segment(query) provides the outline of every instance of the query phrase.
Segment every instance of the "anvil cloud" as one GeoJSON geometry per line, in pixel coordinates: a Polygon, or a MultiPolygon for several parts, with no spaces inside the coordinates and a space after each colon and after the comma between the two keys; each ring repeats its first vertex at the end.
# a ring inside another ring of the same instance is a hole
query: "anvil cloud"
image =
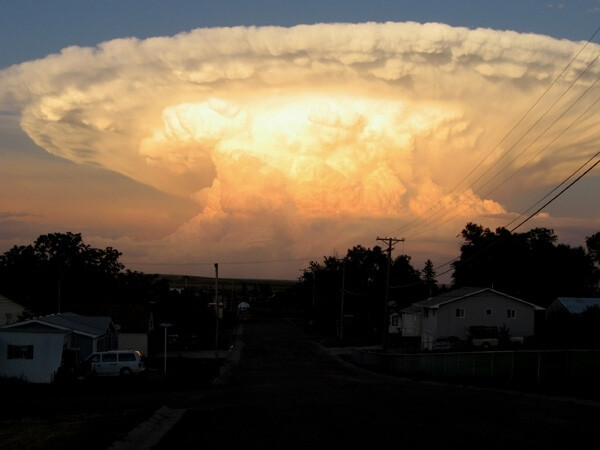
{"type": "MultiPolygon", "coordinates": [[[[423,252],[422,259],[456,252],[455,236],[468,220],[501,225],[515,215],[508,205],[474,183],[452,190],[475,167],[486,182],[506,164],[504,177],[520,168],[505,190],[516,193],[556,184],[600,144],[592,112],[579,117],[592,102],[586,97],[567,111],[568,104],[591,87],[590,99],[600,92],[593,84],[600,72],[595,65],[577,78],[599,51],[596,45],[587,46],[539,104],[535,103],[581,48],[583,44],[538,35],[480,29],[455,28],[437,23],[367,23],[277,27],[245,27],[198,29],[171,37],[116,39],[91,48],[69,47],[58,54],[10,67],[0,73],[0,109],[19,113],[22,130],[38,145],[50,153],[77,163],[98,165],[164,192],[195,200],[199,212],[170,235],[140,244],[133,235],[115,240],[96,238],[125,251],[125,258],[135,266],[136,258],[126,249],[138,247],[138,262],[231,261],[278,261],[317,257],[361,243],[372,247],[378,234],[418,235],[422,245],[407,248],[407,253],[423,252]],[[447,214],[434,227],[403,229],[407,224],[443,206],[447,214]],[[537,108],[521,122],[517,122],[534,103],[537,108]],[[540,133],[558,119],[557,125],[547,133],[540,133]],[[578,81],[563,97],[559,97],[573,81],[578,81]],[[506,134],[518,123],[520,127],[511,135],[506,134]]],[[[255,276],[296,277],[299,262],[261,269],[255,264],[255,276]]]]}

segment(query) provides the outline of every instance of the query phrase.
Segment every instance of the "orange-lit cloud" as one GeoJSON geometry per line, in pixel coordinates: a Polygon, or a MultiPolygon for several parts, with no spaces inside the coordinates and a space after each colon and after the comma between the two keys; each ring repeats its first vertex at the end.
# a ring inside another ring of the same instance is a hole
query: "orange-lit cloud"
{"type": "MultiPolygon", "coordinates": [[[[554,142],[555,134],[530,134],[518,142],[516,133],[490,153],[570,61],[583,44],[544,37],[483,29],[455,28],[441,24],[367,23],[280,27],[248,27],[201,29],[171,37],[112,40],[91,48],[71,47],[43,59],[20,64],[0,72],[0,107],[21,114],[21,127],[35,143],[51,153],[79,163],[96,164],[159,190],[196,201],[200,213],[163,239],[146,243],[139,262],[152,258],[170,261],[209,259],[234,260],[299,258],[330,253],[334,248],[343,253],[347,247],[382,233],[403,233],[404,224],[444,204],[448,212],[429,233],[435,240],[449,231],[454,237],[466,221],[488,216],[510,217],[505,205],[475,185],[446,194],[489,154],[477,173],[492,167],[505,153],[531,147],[518,159],[506,158],[507,172],[521,166],[525,170],[508,185],[514,192],[557,182],[573,169],[571,163],[584,157],[599,144],[592,114],[585,115],[554,142]],[[532,156],[547,144],[552,146],[536,157],[532,156]]],[[[591,44],[538,107],[537,116],[527,117],[518,130],[525,131],[545,110],[549,113],[535,128],[540,131],[566,109],[549,108],[600,49],[591,44]]],[[[593,83],[600,70],[594,65],[558,103],[567,105],[593,83]]],[[[574,120],[587,105],[582,103],[560,117],[561,124],[574,120]]],[[[136,246],[125,237],[121,243],[128,249],[136,246]]]]}

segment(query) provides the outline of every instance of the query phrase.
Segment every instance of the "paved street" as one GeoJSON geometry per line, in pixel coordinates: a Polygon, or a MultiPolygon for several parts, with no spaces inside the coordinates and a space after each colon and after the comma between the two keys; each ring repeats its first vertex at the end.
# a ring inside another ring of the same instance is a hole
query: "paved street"
{"type": "Polygon", "coordinates": [[[600,421],[600,407],[596,404],[507,392],[397,379],[364,371],[339,361],[309,339],[290,322],[280,319],[265,319],[243,324],[241,359],[219,385],[168,405],[172,408],[185,409],[182,417],[160,442],[158,448],[246,449],[259,448],[295,449],[332,448],[356,449],[379,448],[509,448],[513,446],[533,448],[585,448],[590,440],[595,442],[600,421]]]}

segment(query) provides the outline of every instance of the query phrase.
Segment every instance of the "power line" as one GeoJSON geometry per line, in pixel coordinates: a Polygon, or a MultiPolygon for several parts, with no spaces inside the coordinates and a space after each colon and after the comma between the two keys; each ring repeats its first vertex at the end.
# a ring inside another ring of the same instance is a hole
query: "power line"
{"type": "MultiPolygon", "coordinates": [[[[574,62],[600,31],[600,26],[585,43],[570,61],[548,87],[534,103],[521,117],[515,124],[480,162],[448,192],[434,204],[428,208],[425,212],[419,215],[409,222],[404,229],[405,233],[415,228],[420,220],[427,215],[447,198],[477,170],[517,128],[549,92],[552,88],[573,64],[574,62]]],[[[559,97],[546,111],[507,151],[492,165],[481,174],[478,178],[465,188],[463,192],[471,188],[488,173],[505,157],[511,152],[514,148],[548,113],[587,71],[600,56],[600,54],[586,65],[586,67],[575,80],[573,80],[567,88],[559,97]]],[[[428,218],[423,225],[431,224],[436,220],[436,216],[445,208],[441,207],[428,218]]],[[[460,204],[459,202],[452,210],[456,209],[460,204]]]]}
{"type": "MultiPolygon", "coordinates": [[[[544,147],[534,155],[522,166],[517,169],[507,177],[491,189],[484,193],[482,197],[487,197],[515,176],[531,163],[535,159],[551,146],[554,142],[576,123],[592,108],[600,101],[600,97],[590,105],[575,119],[568,125],[544,147]]],[[[533,143],[532,143],[516,157],[512,160],[499,172],[481,187],[485,186],[488,184],[507,168],[516,160],[518,156],[522,155],[533,143]]],[[[437,219],[440,219],[447,216],[460,207],[465,202],[463,201],[445,212],[445,213],[437,219]]],[[[429,227],[421,230],[414,235],[413,236],[425,233],[436,227],[429,227]]],[[[460,213],[461,213],[471,208],[472,204],[470,204],[461,209],[460,213]]],[[[471,194],[465,201],[471,200],[471,199],[475,200],[475,194],[471,194]]],[[[452,218],[450,216],[448,219],[438,224],[437,227],[446,223],[452,218]]],[[[546,129],[547,130],[557,122],[562,115],[546,129]]],[[[600,80],[600,76],[592,85],[595,85],[600,80]]],[[[424,224],[424,225],[432,223],[432,219],[424,224]]],[[[587,92],[591,87],[591,86],[585,91],[587,92]]],[[[546,194],[545,198],[551,194],[546,194]]],[[[562,182],[565,183],[568,179],[562,182]]],[[[559,184],[554,190],[558,188],[559,184]]]]}
{"type": "MultiPolygon", "coordinates": [[[[549,205],[599,164],[600,164],[600,157],[599,159],[559,192],[516,226],[509,230],[511,233],[529,221],[544,208],[549,205]]],[[[470,261],[486,251],[498,242],[497,240],[492,241],[486,246],[465,260],[459,262],[462,264],[470,261]]],[[[592,160],[600,155],[600,150],[591,158],[567,177],[567,178],[560,183],[559,186],[565,183],[569,179],[571,178],[592,160]]],[[[460,260],[460,256],[459,256],[439,266],[438,269],[452,263],[460,260]]],[[[450,268],[440,274],[436,274],[440,276],[448,273],[454,268],[450,268]]],[[[557,188],[556,186],[551,192],[555,191],[557,188]]],[[[508,228],[506,226],[502,228],[508,228]]]]}
{"type": "Polygon", "coordinates": [[[570,175],[559,184],[553,189],[540,199],[521,214],[506,225],[505,224],[505,229],[536,206],[548,197],[559,188],[584,167],[596,157],[600,154],[600,152],[598,152],[591,157],[578,169],[570,175]]]}
{"type": "MultiPolygon", "coordinates": [[[[512,232],[527,222],[538,213],[545,207],[547,206],[560,196],[584,176],[588,173],[600,163],[600,159],[590,167],[586,170],[557,194],[553,197],[547,202],[530,215],[524,220],[516,226],[510,230],[512,232]]],[[[597,156],[600,152],[599,152],[594,156],[597,156]]]]}

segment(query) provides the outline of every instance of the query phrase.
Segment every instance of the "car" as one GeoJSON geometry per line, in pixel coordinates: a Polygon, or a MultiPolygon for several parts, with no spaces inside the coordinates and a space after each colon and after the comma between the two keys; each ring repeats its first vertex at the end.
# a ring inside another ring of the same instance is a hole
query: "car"
{"type": "Polygon", "coordinates": [[[459,338],[455,336],[448,336],[439,338],[434,342],[432,346],[433,350],[443,351],[460,349],[464,346],[464,342],[459,338]]]}
{"type": "Polygon", "coordinates": [[[497,326],[471,326],[469,329],[469,341],[471,346],[477,349],[478,348],[485,350],[492,348],[498,347],[500,343],[500,332],[497,326]]]}
{"type": "Polygon", "coordinates": [[[145,371],[145,367],[143,354],[137,350],[113,350],[115,351],[97,352],[93,353],[84,361],[85,373],[89,376],[126,376],[135,374],[139,374],[145,371]]]}

